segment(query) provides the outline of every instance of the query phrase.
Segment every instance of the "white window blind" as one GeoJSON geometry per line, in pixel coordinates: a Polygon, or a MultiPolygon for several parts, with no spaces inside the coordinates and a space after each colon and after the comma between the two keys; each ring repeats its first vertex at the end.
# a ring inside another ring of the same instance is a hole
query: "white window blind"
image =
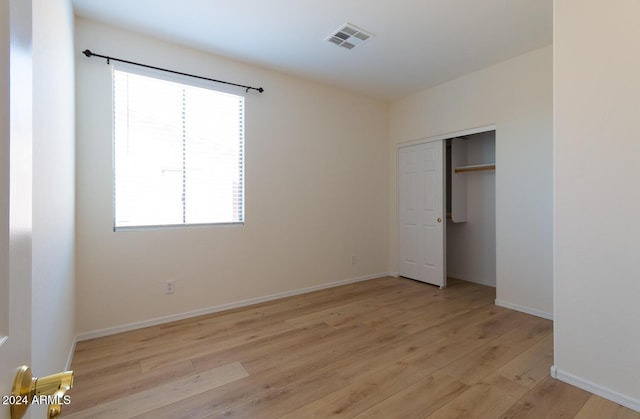
{"type": "Polygon", "coordinates": [[[116,66],[113,71],[114,101],[114,195],[115,229],[150,226],[238,223],[244,222],[244,166],[243,162],[244,140],[244,97],[193,84],[171,76],[156,75],[145,70],[138,73],[126,67],[116,66]]]}

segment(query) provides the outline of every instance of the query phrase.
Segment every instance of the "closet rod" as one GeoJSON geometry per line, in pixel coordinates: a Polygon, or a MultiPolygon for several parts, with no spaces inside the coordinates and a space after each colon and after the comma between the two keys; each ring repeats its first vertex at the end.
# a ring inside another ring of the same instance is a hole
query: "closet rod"
{"type": "Polygon", "coordinates": [[[463,166],[455,168],[454,171],[456,173],[472,172],[479,171],[484,171],[495,170],[496,166],[495,164],[484,164],[480,165],[477,165],[463,166]]]}

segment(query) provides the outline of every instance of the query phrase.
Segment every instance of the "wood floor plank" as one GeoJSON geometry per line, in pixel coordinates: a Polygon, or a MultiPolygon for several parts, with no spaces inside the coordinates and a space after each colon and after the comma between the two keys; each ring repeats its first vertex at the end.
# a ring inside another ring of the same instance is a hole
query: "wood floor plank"
{"type": "Polygon", "coordinates": [[[203,393],[184,403],[166,406],[134,417],[138,419],[177,418],[191,419],[210,418],[277,418],[289,411],[294,410],[318,397],[321,397],[345,385],[343,381],[332,372],[328,372],[321,374],[316,374],[294,384],[277,388],[259,397],[245,392],[245,397],[240,398],[245,402],[231,404],[217,403],[210,393],[203,393]],[[184,408],[193,404],[199,407],[195,409],[191,407],[184,408]]]}
{"type": "Polygon", "coordinates": [[[181,340],[175,345],[169,345],[161,350],[155,350],[153,355],[143,356],[140,367],[142,371],[148,371],[165,366],[177,363],[186,360],[193,359],[206,354],[218,352],[260,343],[266,339],[276,340],[277,335],[295,332],[291,326],[282,322],[270,324],[248,333],[244,330],[234,334],[221,337],[213,336],[205,338],[198,338],[194,340],[181,340]]]}
{"type": "Polygon", "coordinates": [[[464,311],[460,314],[443,321],[434,322],[427,330],[432,335],[454,340],[474,340],[487,342],[519,326],[524,320],[523,315],[500,307],[491,306],[487,305],[471,311],[464,311]]]}
{"type": "Polygon", "coordinates": [[[402,327],[407,333],[416,333],[422,330],[441,324],[445,323],[465,312],[469,312],[473,309],[470,307],[463,307],[458,304],[456,304],[442,300],[437,300],[427,305],[411,308],[403,306],[404,317],[397,319],[398,327],[402,327]]]}
{"type": "Polygon", "coordinates": [[[346,385],[334,372],[328,372],[323,374],[313,375],[307,379],[289,386],[281,388],[271,393],[265,398],[261,397],[253,398],[250,402],[228,409],[223,409],[215,413],[212,417],[237,418],[277,418],[281,417],[288,412],[292,411],[313,401],[346,385]]]}
{"type": "Polygon", "coordinates": [[[273,353],[260,358],[245,361],[247,369],[252,373],[272,369],[280,370],[299,365],[305,365],[327,357],[334,363],[339,362],[336,358],[339,354],[346,356],[354,353],[363,354],[368,352],[371,348],[386,344],[395,344],[404,338],[405,334],[401,331],[392,329],[380,330],[375,334],[371,334],[370,330],[359,325],[355,325],[348,328],[342,328],[338,330],[327,339],[298,345],[290,351],[279,353],[273,353]]]}
{"type": "Polygon", "coordinates": [[[437,372],[401,390],[392,396],[381,401],[354,417],[358,419],[382,419],[395,418],[414,419],[425,418],[436,411],[468,389],[466,385],[443,373],[437,372]]]}
{"type": "Polygon", "coordinates": [[[369,332],[360,325],[355,325],[339,329],[333,328],[323,323],[309,327],[294,329],[285,336],[279,336],[275,339],[263,340],[255,344],[238,347],[220,352],[205,354],[192,360],[197,370],[206,370],[220,365],[239,360],[246,364],[252,373],[258,372],[260,369],[269,368],[270,364],[262,365],[261,361],[269,362],[274,357],[295,356],[294,350],[298,348],[305,351],[317,351],[319,345],[327,346],[334,338],[336,342],[356,338],[369,332]]]}
{"type": "Polygon", "coordinates": [[[515,404],[503,415],[503,419],[537,419],[542,417],[557,418],[574,418],[583,407],[591,396],[591,394],[578,388],[554,379],[549,376],[543,380],[530,392],[515,404]]]}
{"type": "Polygon", "coordinates": [[[138,361],[132,362],[138,366],[133,369],[110,368],[106,370],[98,370],[97,374],[89,376],[79,374],[74,377],[74,387],[68,392],[74,402],[64,409],[68,413],[90,408],[100,403],[104,403],[146,390],[155,388],[162,384],[168,383],[185,377],[194,374],[195,370],[190,360],[186,360],[169,366],[144,373],[134,373],[140,370],[138,361]]]}
{"type": "Polygon", "coordinates": [[[471,353],[459,359],[445,368],[446,373],[469,385],[473,385],[493,373],[501,367],[515,358],[524,351],[538,342],[546,336],[550,336],[552,332],[551,323],[543,319],[531,317],[524,319],[518,327],[503,334],[487,343],[471,353]]]}
{"type": "Polygon", "coordinates": [[[590,419],[594,418],[605,419],[640,419],[640,412],[635,412],[625,407],[595,395],[592,395],[575,417],[577,419],[590,419]]]}
{"type": "MultiPolygon", "coordinates": [[[[250,377],[237,383],[233,383],[197,397],[177,403],[164,410],[180,416],[187,410],[197,412],[197,417],[205,417],[223,408],[232,409],[257,398],[271,398],[271,394],[276,394],[286,388],[294,387],[317,375],[328,375],[334,377],[335,371],[339,371],[343,365],[348,365],[355,359],[362,358],[362,354],[368,350],[381,346],[393,346],[393,341],[384,337],[363,335],[360,339],[356,339],[323,351],[311,353],[304,357],[283,363],[277,368],[272,368],[252,373],[250,377]]],[[[343,386],[347,382],[339,378],[343,386]]]]}
{"type": "Polygon", "coordinates": [[[193,318],[78,343],[72,365],[76,378],[71,405],[63,408],[63,417],[128,419],[133,418],[305,418],[309,417],[374,418],[607,418],[640,419],[639,414],[549,377],[553,346],[551,321],[495,306],[495,288],[451,279],[446,290],[407,279],[385,277],[193,318]]]}
{"type": "MultiPolygon", "coordinates": [[[[402,334],[397,331],[390,331],[388,335],[369,335],[365,333],[359,338],[353,335],[342,344],[331,347],[325,342],[321,342],[325,350],[303,354],[296,353],[296,356],[291,356],[284,362],[275,364],[273,369],[262,366],[261,371],[252,372],[251,376],[242,382],[241,386],[234,386],[235,383],[216,390],[196,399],[188,400],[171,407],[173,413],[184,412],[184,405],[189,405],[190,409],[200,412],[210,412],[218,410],[220,406],[225,405],[230,408],[246,403],[255,398],[271,398],[270,394],[275,393],[298,382],[303,382],[315,375],[329,374],[334,375],[334,370],[358,358],[370,348],[376,348],[380,345],[390,345],[394,342],[393,335],[398,335],[397,338],[402,338],[402,334]]],[[[335,343],[334,340],[327,343],[335,343]]]]}
{"type": "Polygon", "coordinates": [[[358,319],[371,315],[382,308],[384,306],[373,299],[366,299],[337,306],[305,315],[289,318],[286,322],[300,326],[305,325],[321,323],[325,323],[335,327],[358,323],[358,319]]]}
{"type": "Polygon", "coordinates": [[[553,364],[553,337],[550,333],[549,335],[524,352],[520,355],[497,370],[496,372],[504,377],[527,387],[532,388],[549,375],[550,368],[553,364]]]}
{"type": "MultiPolygon", "coordinates": [[[[472,386],[457,397],[429,416],[430,419],[476,419],[502,418],[501,414],[506,411],[521,397],[529,390],[525,387],[517,384],[501,376],[495,376],[485,381],[480,382],[472,386]]],[[[537,418],[552,418],[552,416],[546,416],[542,415],[537,418]]]]}
{"type": "Polygon", "coordinates": [[[236,362],[203,373],[195,374],[141,392],[132,394],[67,416],[71,418],[89,418],[100,419],[129,418],[172,403],[174,401],[200,394],[204,391],[249,376],[241,364],[236,362]]]}
{"type": "Polygon", "coordinates": [[[352,417],[368,409],[368,407],[397,393],[400,389],[408,387],[424,377],[424,373],[411,367],[405,363],[398,362],[375,372],[340,389],[322,398],[318,398],[312,402],[305,405],[301,408],[293,411],[282,417],[287,419],[308,418],[352,417]]]}
{"type": "MultiPolygon", "coordinates": [[[[496,314],[487,308],[482,308],[474,318],[470,318],[465,315],[460,321],[465,324],[454,335],[456,339],[446,339],[437,327],[433,327],[434,331],[428,327],[430,320],[425,320],[426,327],[420,331],[392,342],[380,341],[365,350],[356,354],[353,358],[335,364],[338,374],[352,382],[366,376],[399,360],[407,362],[413,362],[416,368],[427,368],[424,362],[431,363],[433,369],[446,364],[478,347],[483,344],[488,335],[483,332],[485,323],[490,322],[494,324],[511,324],[510,328],[515,327],[515,323],[501,322],[495,323],[496,314]],[[478,334],[482,334],[482,339],[468,339],[478,334]]],[[[505,310],[498,310],[503,317],[510,313],[505,310]]],[[[403,327],[394,327],[394,330],[406,331],[403,327]]]]}

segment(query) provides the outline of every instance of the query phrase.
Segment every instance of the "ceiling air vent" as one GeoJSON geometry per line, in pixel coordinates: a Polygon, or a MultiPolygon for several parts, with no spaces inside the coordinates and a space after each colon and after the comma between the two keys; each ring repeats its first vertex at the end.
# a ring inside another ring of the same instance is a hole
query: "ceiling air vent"
{"type": "Polygon", "coordinates": [[[338,46],[348,49],[352,49],[374,36],[374,35],[359,28],[349,23],[343,25],[336,31],[327,38],[328,41],[338,46]]]}

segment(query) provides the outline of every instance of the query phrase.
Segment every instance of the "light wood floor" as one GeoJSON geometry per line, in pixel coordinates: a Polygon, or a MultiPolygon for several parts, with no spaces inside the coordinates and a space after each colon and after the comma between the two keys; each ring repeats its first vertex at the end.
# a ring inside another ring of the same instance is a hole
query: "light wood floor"
{"type": "Polygon", "coordinates": [[[552,322],[495,306],[495,289],[454,280],[446,290],[404,279],[382,278],[79,343],[74,355],[75,386],[70,393],[71,403],[62,410],[67,418],[315,418],[337,417],[352,418],[640,418],[640,414],[549,377],[552,360],[552,322]]]}

